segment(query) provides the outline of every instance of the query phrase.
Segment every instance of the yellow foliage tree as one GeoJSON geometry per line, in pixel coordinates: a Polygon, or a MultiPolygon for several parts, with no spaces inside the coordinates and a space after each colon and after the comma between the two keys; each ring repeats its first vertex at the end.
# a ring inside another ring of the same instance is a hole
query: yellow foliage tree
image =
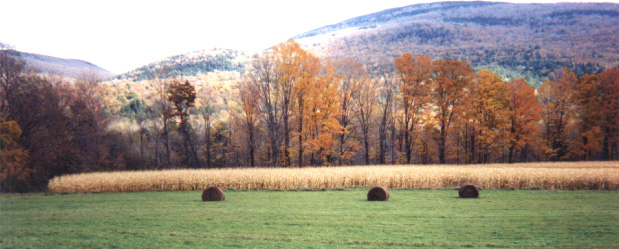
{"type": "Polygon", "coordinates": [[[337,118],[341,116],[340,97],[338,94],[338,87],[339,77],[335,74],[335,69],[331,64],[327,64],[324,68],[322,74],[314,80],[312,85],[310,85],[306,92],[306,98],[307,102],[306,107],[307,120],[306,125],[307,129],[304,129],[307,139],[303,144],[307,147],[311,157],[310,161],[312,165],[330,165],[335,164],[334,148],[337,143],[337,138],[344,133],[344,129],[337,118]]]}
{"type": "MultiPolygon", "coordinates": [[[[293,115],[295,102],[302,93],[304,86],[297,86],[302,81],[306,81],[301,78],[308,75],[305,67],[309,66],[307,62],[308,56],[307,52],[300,47],[293,39],[276,46],[273,50],[275,63],[276,93],[281,110],[280,112],[283,128],[282,135],[284,140],[282,149],[283,153],[281,161],[282,166],[291,167],[290,150],[290,138],[292,129],[291,124],[291,118],[293,115]]],[[[302,156],[302,151],[299,156],[302,156]]]]}
{"type": "Polygon", "coordinates": [[[22,131],[16,121],[2,121],[0,127],[0,145],[1,149],[0,152],[1,156],[0,179],[2,183],[2,187],[3,191],[11,192],[17,181],[25,180],[32,171],[26,165],[29,155],[28,151],[23,149],[17,142],[22,135],[22,131]]]}
{"type": "Polygon", "coordinates": [[[507,85],[496,74],[483,69],[477,73],[476,79],[477,83],[472,89],[471,98],[470,120],[473,130],[471,137],[471,161],[479,163],[488,163],[490,154],[499,154],[499,149],[504,143],[506,133],[502,132],[508,128],[509,111],[508,107],[510,102],[507,85]]]}

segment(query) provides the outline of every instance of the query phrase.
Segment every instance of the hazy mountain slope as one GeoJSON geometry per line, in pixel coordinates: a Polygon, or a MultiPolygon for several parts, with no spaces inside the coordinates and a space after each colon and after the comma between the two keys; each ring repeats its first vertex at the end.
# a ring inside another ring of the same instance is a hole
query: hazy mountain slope
{"type": "Polygon", "coordinates": [[[105,69],[86,61],[75,59],[66,59],[32,53],[20,52],[12,50],[5,51],[14,57],[18,57],[25,61],[26,65],[33,67],[37,73],[47,74],[47,73],[59,75],[70,78],[75,78],[80,76],[81,74],[93,72],[103,79],[113,76],[113,74],[105,69]]]}
{"type": "Polygon", "coordinates": [[[603,3],[519,4],[482,2],[441,2],[443,3],[420,4],[387,10],[351,19],[304,33],[294,37],[305,48],[324,57],[331,58],[354,57],[361,61],[370,62],[376,65],[388,65],[394,58],[406,52],[427,55],[434,59],[456,59],[466,61],[473,66],[489,66],[520,75],[527,75],[539,81],[558,68],[566,66],[572,68],[579,74],[598,72],[603,67],[619,66],[619,4],[603,3]]]}
{"type": "Polygon", "coordinates": [[[125,79],[137,81],[141,80],[150,79],[161,73],[163,77],[178,76],[194,76],[215,71],[231,71],[242,72],[245,66],[244,65],[248,58],[243,52],[231,49],[215,49],[199,51],[168,57],[156,62],[154,62],[123,74],[116,76],[115,79],[125,79]]]}

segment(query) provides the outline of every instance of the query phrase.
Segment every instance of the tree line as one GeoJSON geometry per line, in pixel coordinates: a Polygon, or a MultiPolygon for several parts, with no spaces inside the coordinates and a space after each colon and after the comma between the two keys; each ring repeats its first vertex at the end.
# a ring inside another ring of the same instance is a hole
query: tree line
{"type": "Polygon", "coordinates": [[[0,52],[0,102],[2,149],[1,186],[3,192],[44,189],[48,179],[63,174],[95,171],[181,168],[246,167],[268,166],[273,167],[334,166],[369,164],[456,164],[583,160],[617,160],[619,135],[619,69],[609,69],[601,73],[578,77],[568,69],[556,71],[536,90],[523,79],[513,79],[506,82],[494,73],[483,69],[476,72],[464,62],[455,60],[431,60],[428,56],[405,54],[393,60],[393,69],[372,69],[351,59],[324,61],[304,50],[295,41],[288,41],[255,56],[246,66],[246,71],[232,91],[232,98],[219,103],[213,97],[219,94],[215,88],[196,88],[188,79],[170,78],[160,69],[152,79],[147,98],[134,97],[123,107],[113,106],[108,99],[115,94],[108,84],[101,83],[90,73],[71,82],[55,76],[35,75],[20,60],[0,52]]]}

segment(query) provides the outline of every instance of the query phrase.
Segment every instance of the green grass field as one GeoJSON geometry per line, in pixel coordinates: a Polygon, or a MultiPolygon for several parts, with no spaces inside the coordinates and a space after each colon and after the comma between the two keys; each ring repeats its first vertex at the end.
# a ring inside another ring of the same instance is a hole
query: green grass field
{"type": "Polygon", "coordinates": [[[52,195],[4,196],[0,199],[0,248],[172,248],[263,247],[302,248],[333,247],[446,247],[450,248],[473,247],[496,247],[519,248],[525,247],[578,248],[619,248],[619,192],[603,191],[493,190],[481,191],[480,199],[459,199],[456,190],[390,190],[391,198],[386,202],[366,202],[366,189],[349,191],[328,191],[306,192],[284,191],[227,191],[225,202],[202,202],[198,191],[52,195]]]}

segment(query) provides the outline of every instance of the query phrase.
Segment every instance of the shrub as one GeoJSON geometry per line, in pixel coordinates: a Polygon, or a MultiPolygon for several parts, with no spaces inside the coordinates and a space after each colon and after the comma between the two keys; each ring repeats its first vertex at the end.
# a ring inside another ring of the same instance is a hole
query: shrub
{"type": "Polygon", "coordinates": [[[368,192],[367,197],[368,201],[386,201],[389,199],[389,195],[388,191],[384,188],[379,186],[378,186],[371,188],[368,192]]]}
{"type": "Polygon", "coordinates": [[[463,184],[459,189],[459,197],[462,198],[477,198],[479,197],[479,193],[478,189],[475,185],[471,184],[463,184]]]}
{"type": "Polygon", "coordinates": [[[203,191],[202,196],[202,201],[223,201],[225,200],[225,196],[222,190],[215,186],[211,186],[207,188],[207,189],[203,191]]]}

